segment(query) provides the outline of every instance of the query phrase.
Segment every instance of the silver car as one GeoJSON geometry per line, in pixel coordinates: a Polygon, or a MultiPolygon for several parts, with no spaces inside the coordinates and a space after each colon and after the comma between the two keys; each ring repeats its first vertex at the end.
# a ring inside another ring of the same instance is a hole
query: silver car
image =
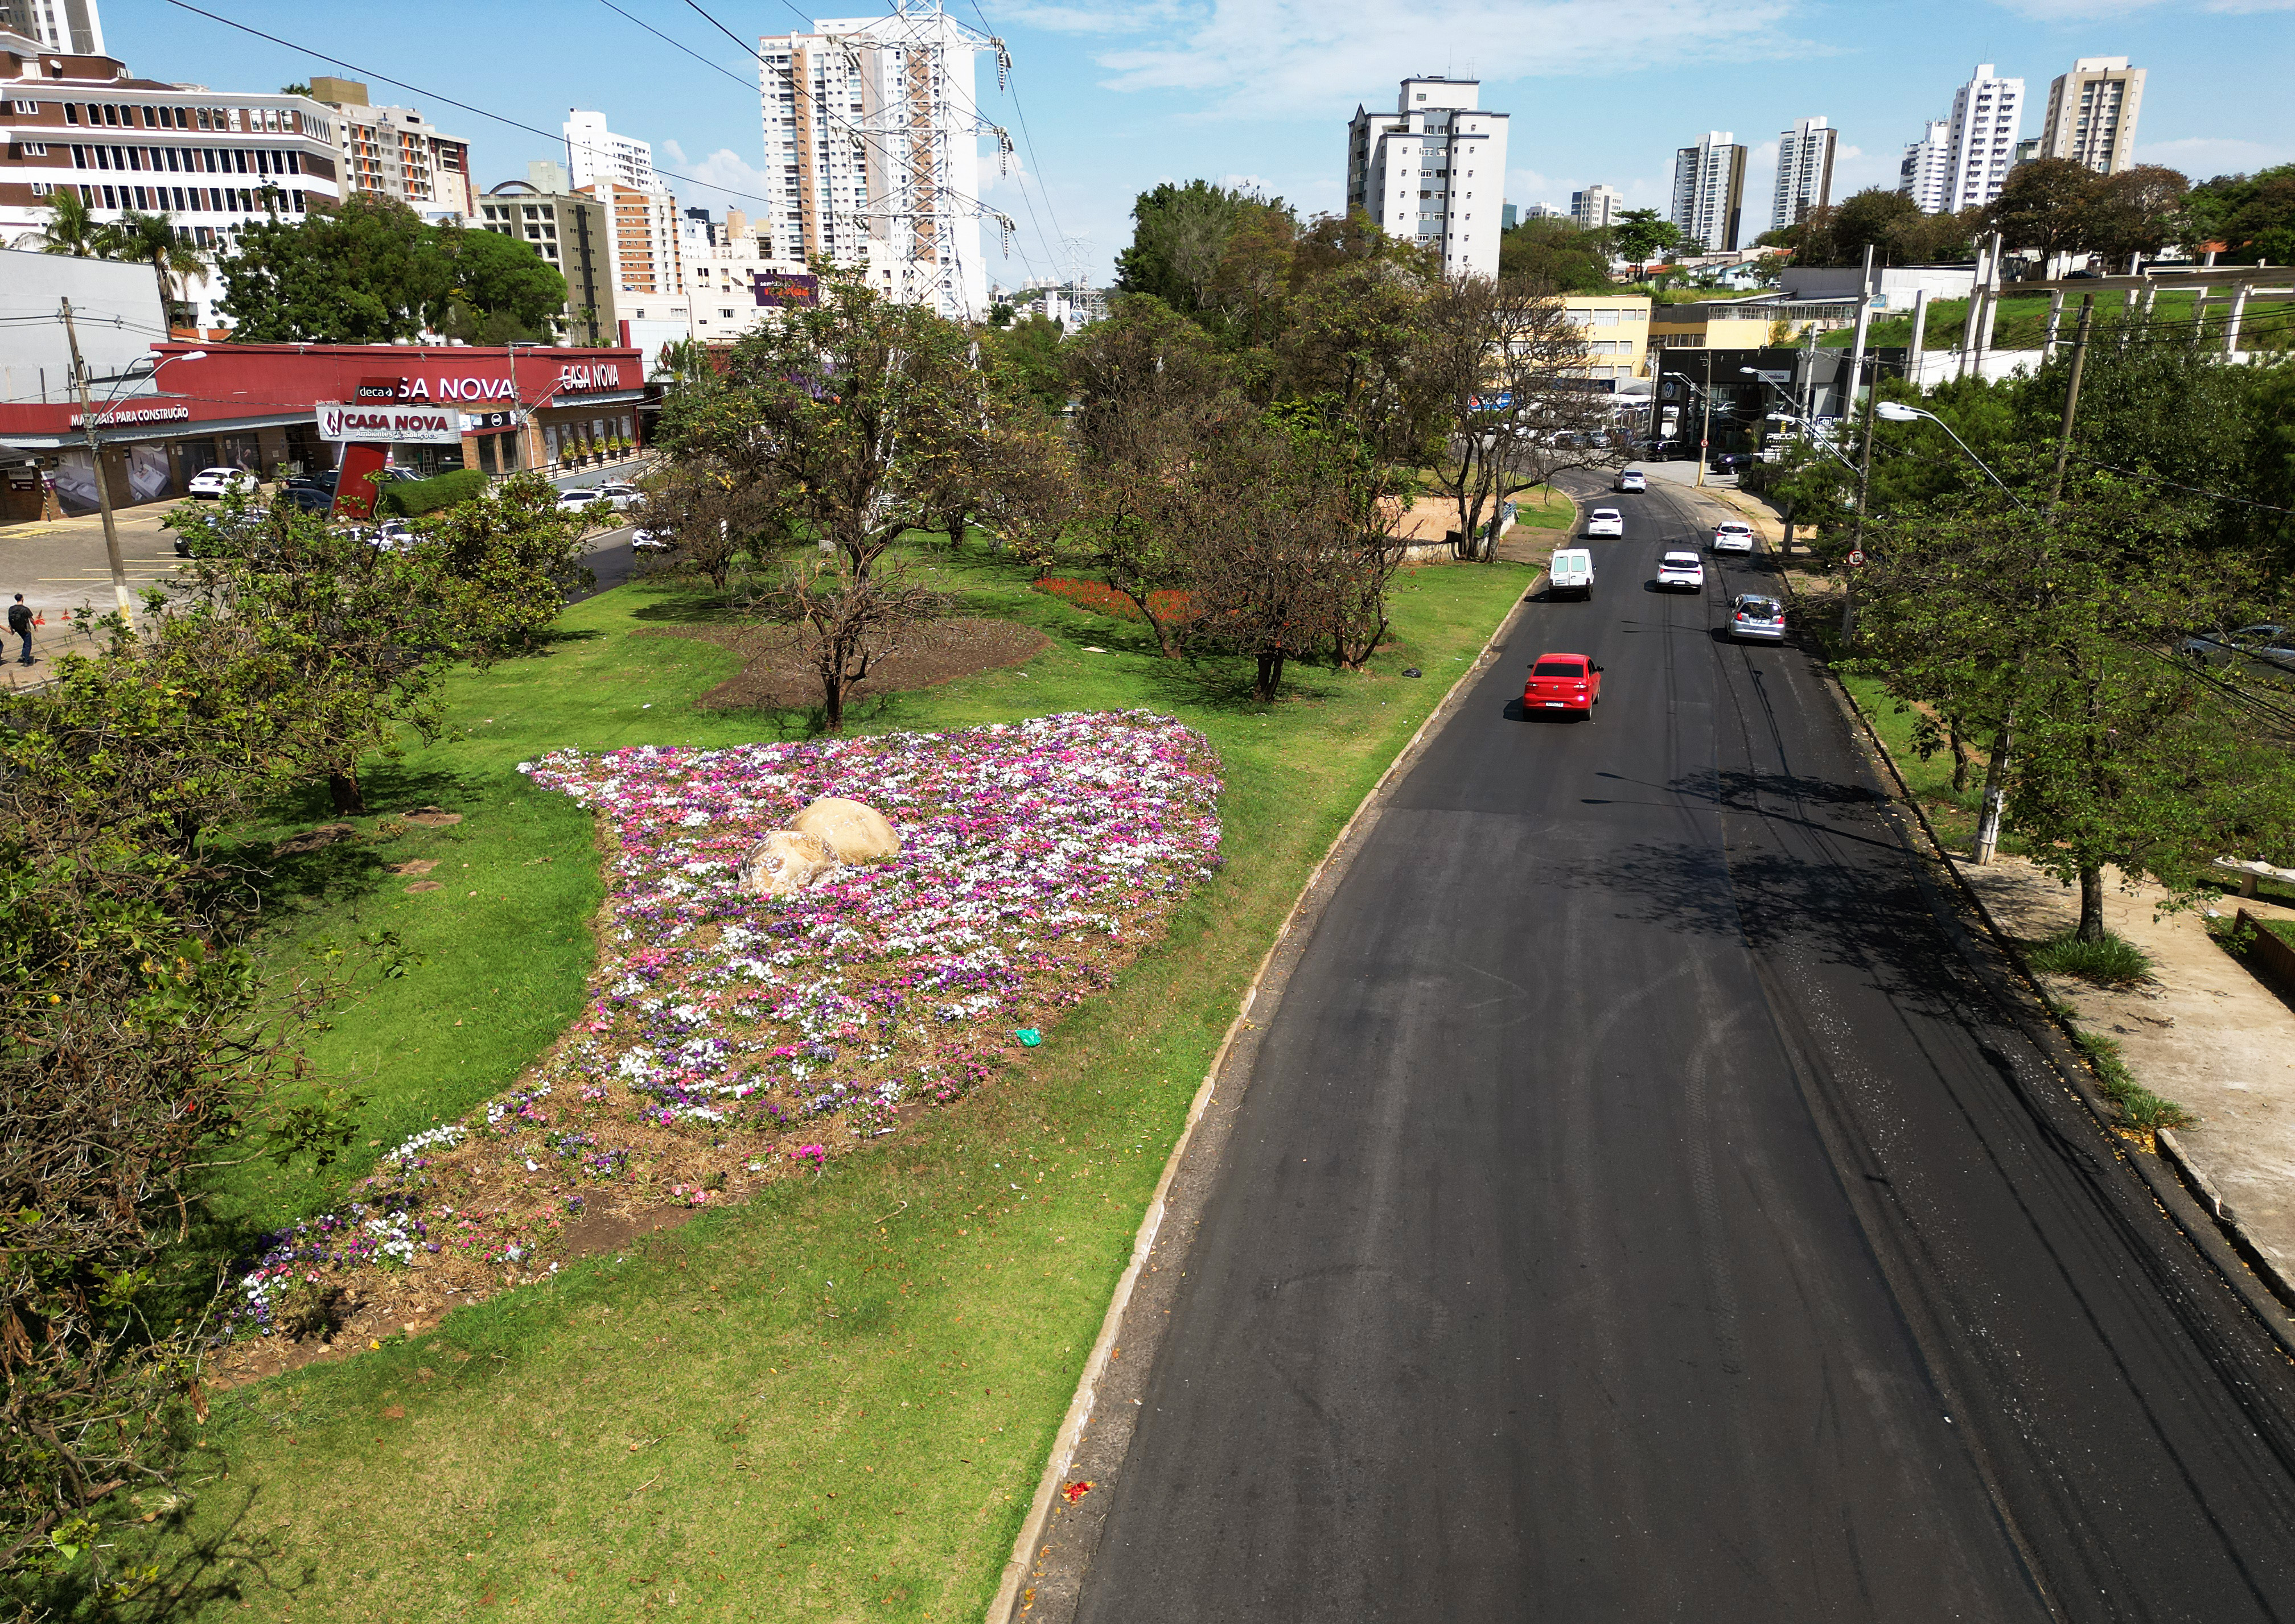
{"type": "Polygon", "coordinates": [[[2231,632],[2199,634],[2186,639],[2181,646],[2182,653],[2213,665],[2227,665],[2242,657],[2288,672],[2295,672],[2295,629],[2277,624],[2265,623],[2245,626],[2231,632]]]}
{"type": "Polygon", "coordinates": [[[1780,641],[1785,634],[1785,611],[1782,603],[1771,598],[1751,593],[1739,595],[1732,603],[1730,630],[1733,638],[1780,641]]]}

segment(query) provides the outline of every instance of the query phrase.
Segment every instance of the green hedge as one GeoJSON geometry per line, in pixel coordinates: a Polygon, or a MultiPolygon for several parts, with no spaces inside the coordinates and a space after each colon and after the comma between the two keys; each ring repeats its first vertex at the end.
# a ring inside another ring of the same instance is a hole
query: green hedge
{"type": "Polygon", "coordinates": [[[424,480],[386,482],[380,490],[380,512],[405,517],[422,515],[480,496],[489,485],[488,476],[479,469],[456,469],[424,480]]]}

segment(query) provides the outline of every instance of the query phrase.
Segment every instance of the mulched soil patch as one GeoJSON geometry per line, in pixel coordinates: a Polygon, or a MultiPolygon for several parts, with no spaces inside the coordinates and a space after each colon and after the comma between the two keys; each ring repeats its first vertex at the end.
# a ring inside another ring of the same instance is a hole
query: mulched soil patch
{"type": "MultiPolygon", "coordinates": [[[[868,678],[847,691],[849,698],[927,688],[959,678],[1023,663],[1049,646],[1049,640],[1035,630],[1000,619],[963,618],[934,623],[900,639],[897,649],[874,667],[868,678]]],[[[801,655],[801,631],[788,625],[657,627],[634,630],[630,635],[689,637],[733,649],[748,662],[741,672],[700,698],[697,706],[707,709],[798,709],[821,704],[820,680],[801,655]]]]}

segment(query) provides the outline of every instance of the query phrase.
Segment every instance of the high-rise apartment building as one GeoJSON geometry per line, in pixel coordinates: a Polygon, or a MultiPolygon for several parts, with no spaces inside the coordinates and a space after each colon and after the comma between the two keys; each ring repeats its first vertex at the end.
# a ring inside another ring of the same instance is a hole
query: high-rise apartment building
{"type": "Polygon", "coordinates": [[[197,244],[230,252],[243,227],[275,216],[291,220],[339,197],[334,113],[306,96],[212,91],[203,86],[137,78],[116,57],[48,51],[27,36],[14,35],[1,52],[0,102],[0,241],[9,242],[45,224],[56,193],[71,189],[102,224],[128,210],[165,214],[197,244]]]}
{"type": "Polygon", "coordinates": [[[101,56],[106,54],[97,0],[0,0],[0,32],[12,32],[33,39],[42,50],[66,55],[101,56]]]}
{"type": "Polygon", "coordinates": [[[2014,164],[2014,150],[2021,133],[2024,80],[1997,77],[1993,63],[1978,64],[1972,78],[1957,90],[1948,124],[1949,151],[1942,211],[1955,212],[1991,203],[2014,164]]]}
{"type": "Polygon", "coordinates": [[[1931,118],[1918,141],[1905,143],[1905,160],[1897,169],[1897,189],[1918,204],[1923,215],[1942,215],[1952,184],[1952,121],[1948,118],[1931,118]]]}
{"type": "Polygon", "coordinates": [[[976,92],[975,57],[1003,47],[948,16],[935,0],[904,0],[892,16],[815,21],[815,30],[764,37],[758,43],[766,174],[780,191],[765,237],[767,255],[801,263],[817,257],[864,269],[869,282],[903,301],[927,304],[952,317],[985,317],[989,306],[979,220],[990,211],[979,200],[979,135],[988,130],[976,92]]]}
{"type": "Polygon", "coordinates": [[[1570,216],[1579,229],[1587,231],[1605,229],[1614,224],[1623,208],[1624,198],[1621,192],[1605,184],[1597,184],[1572,194],[1570,216]]]}
{"type": "Polygon", "coordinates": [[[684,285],[682,223],[674,196],[666,192],[646,192],[609,181],[575,186],[574,191],[605,203],[609,214],[608,264],[615,288],[620,292],[666,297],[680,292],[684,285]]]}
{"type": "Polygon", "coordinates": [[[1510,115],[1478,109],[1479,81],[1429,77],[1401,80],[1396,113],[1370,113],[1360,105],[1350,124],[1347,194],[1349,213],[1360,210],[1391,236],[1440,249],[1445,275],[1497,276],[1510,115]]]}
{"type": "Polygon", "coordinates": [[[2072,159],[2101,174],[2112,174],[2131,167],[2135,162],[2133,150],[2146,70],[2130,67],[2127,57],[2078,58],[2071,72],[2054,79],[2038,156],[2072,159]]]}
{"type": "Polygon", "coordinates": [[[476,192],[470,182],[469,142],[439,132],[412,109],[372,105],[366,84],[327,76],[314,76],[310,82],[312,98],[332,110],[345,192],[366,192],[394,199],[425,215],[451,213],[468,218],[475,215],[476,192]]]}
{"type": "Polygon", "coordinates": [[[1781,229],[1801,222],[1812,209],[1828,205],[1838,134],[1823,116],[1797,120],[1793,126],[1781,133],[1773,200],[1771,229],[1781,229]]]}
{"type": "Polygon", "coordinates": [[[528,180],[502,183],[478,199],[477,225],[527,242],[567,279],[568,298],[563,319],[568,338],[576,344],[599,344],[618,337],[618,313],[611,262],[612,224],[608,206],[594,197],[575,191],[568,169],[554,162],[535,162],[528,165],[528,180]]]}
{"type": "Polygon", "coordinates": [[[1678,149],[1670,217],[1686,239],[1702,245],[1704,252],[1734,251],[1739,243],[1746,148],[1734,141],[1733,132],[1709,132],[1695,145],[1678,149]]]}
{"type": "Polygon", "coordinates": [[[567,167],[576,187],[586,187],[606,181],[641,192],[663,191],[653,167],[650,143],[611,133],[602,112],[572,110],[561,127],[568,150],[567,167]]]}

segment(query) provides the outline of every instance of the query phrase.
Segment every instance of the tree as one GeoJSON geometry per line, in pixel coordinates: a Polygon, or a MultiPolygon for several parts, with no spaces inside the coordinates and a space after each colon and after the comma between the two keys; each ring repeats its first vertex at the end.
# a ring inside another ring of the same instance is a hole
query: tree
{"type": "Polygon", "coordinates": [[[1605,293],[1614,287],[1609,273],[1609,232],[1581,232],[1566,221],[1549,217],[1525,219],[1500,236],[1499,275],[1504,279],[1527,278],[1543,281],[1564,291],[1586,293],[1605,293]]]}
{"type": "Polygon", "coordinates": [[[945,613],[945,599],[914,581],[898,566],[862,575],[846,555],[795,563],[775,600],[784,616],[804,630],[804,657],[822,682],[825,730],[841,732],[846,696],[879,660],[896,653],[907,633],[945,613]]]}
{"type": "Polygon", "coordinates": [[[2189,190],[2188,179],[2177,171],[2160,166],[2139,165],[2097,179],[2081,208],[2077,226],[2077,248],[2101,257],[2107,266],[2123,268],[2133,255],[2155,255],[2181,233],[2184,200],[2189,190]]]}
{"type": "Polygon", "coordinates": [[[1047,413],[1062,412],[1068,401],[1068,388],[1061,350],[1066,335],[1061,323],[1038,310],[1009,322],[983,340],[1017,393],[1032,399],[1047,413]]]}
{"type": "Polygon", "coordinates": [[[69,186],[53,192],[47,204],[48,217],[37,230],[17,238],[16,246],[47,253],[84,258],[111,257],[107,228],[98,224],[76,188],[69,186]]]}
{"type": "Polygon", "coordinates": [[[449,295],[454,308],[487,332],[486,342],[548,339],[553,319],[563,310],[568,295],[564,275],[543,261],[533,245],[503,233],[452,224],[431,229],[429,243],[448,268],[449,295]]]}
{"type": "Polygon", "coordinates": [[[2266,168],[2253,175],[2217,175],[2191,191],[2186,200],[2187,210],[2182,240],[2187,248],[2200,249],[2215,241],[2222,243],[2221,263],[2285,265],[2295,262],[2295,163],[2266,168]]]}
{"type": "Polygon", "coordinates": [[[1617,253],[1631,264],[1645,265],[1683,241],[1679,228],[1651,209],[1626,210],[1611,226],[1611,241],[1617,253]]]}
{"type": "Polygon", "coordinates": [[[222,264],[225,292],[218,307],[237,324],[233,338],[239,342],[378,343],[411,339],[442,322],[453,285],[453,270],[435,248],[433,233],[406,205],[372,193],[356,192],[333,209],[315,210],[299,221],[270,220],[246,228],[238,252],[222,264]]]}
{"type": "Polygon", "coordinates": [[[168,216],[129,210],[106,227],[108,257],[145,264],[154,269],[163,312],[172,314],[178,287],[187,287],[191,282],[205,282],[209,267],[208,258],[181,236],[168,216]]]}
{"type": "Polygon", "coordinates": [[[1545,481],[1562,469],[1601,459],[1592,437],[1608,421],[1605,404],[1583,381],[1589,353],[1584,335],[1550,288],[1533,282],[1470,278],[1448,285],[1429,300],[1425,319],[1426,355],[1411,384],[1428,402],[1441,402],[1448,445],[1436,470],[1435,486],[1456,503],[1461,519],[1458,545],[1463,558],[1486,559],[1492,556],[1499,506],[1517,490],[1545,481]]]}
{"type": "Polygon", "coordinates": [[[1166,182],[1138,196],[1133,208],[1134,234],[1132,244],[1117,254],[1116,287],[1123,291],[1154,295],[1184,314],[1202,310],[1227,252],[1229,241],[1247,211],[1271,209],[1288,216],[1287,205],[1200,179],[1180,185],[1166,182]]]}
{"type": "Polygon", "coordinates": [[[1986,224],[2000,233],[2007,248],[2037,251],[2045,262],[2060,254],[2080,249],[2084,223],[2100,178],[2084,164],[2069,159],[2033,159],[2014,167],[1986,210],[1986,224]]]}
{"type": "Polygon", "coordinates": [[[482,665],[504,654],[533,650],[540,636],[562,613],[568,592],[588,587],[595,578],[583,561],[584,519],[557,508],[557,492],[548,480],[531,471],[520,471],[494,484],[480,499],[459,502],[415,522],[416,543],[405,555],[410,593],[431,609],[430,638],[461,658],[482,665]]]}
{"type": "Polygon", "coordinates": [[[668,540],[674,565],[707,579],[717,591],[725,591],[734,569],[744,559],[760,562],[790,536],[788,506],[781,492],[771,484],[740,470],[698,459],[677,461],[652,478],[648,494],[633,518],[635,523],[668,540]]]}

